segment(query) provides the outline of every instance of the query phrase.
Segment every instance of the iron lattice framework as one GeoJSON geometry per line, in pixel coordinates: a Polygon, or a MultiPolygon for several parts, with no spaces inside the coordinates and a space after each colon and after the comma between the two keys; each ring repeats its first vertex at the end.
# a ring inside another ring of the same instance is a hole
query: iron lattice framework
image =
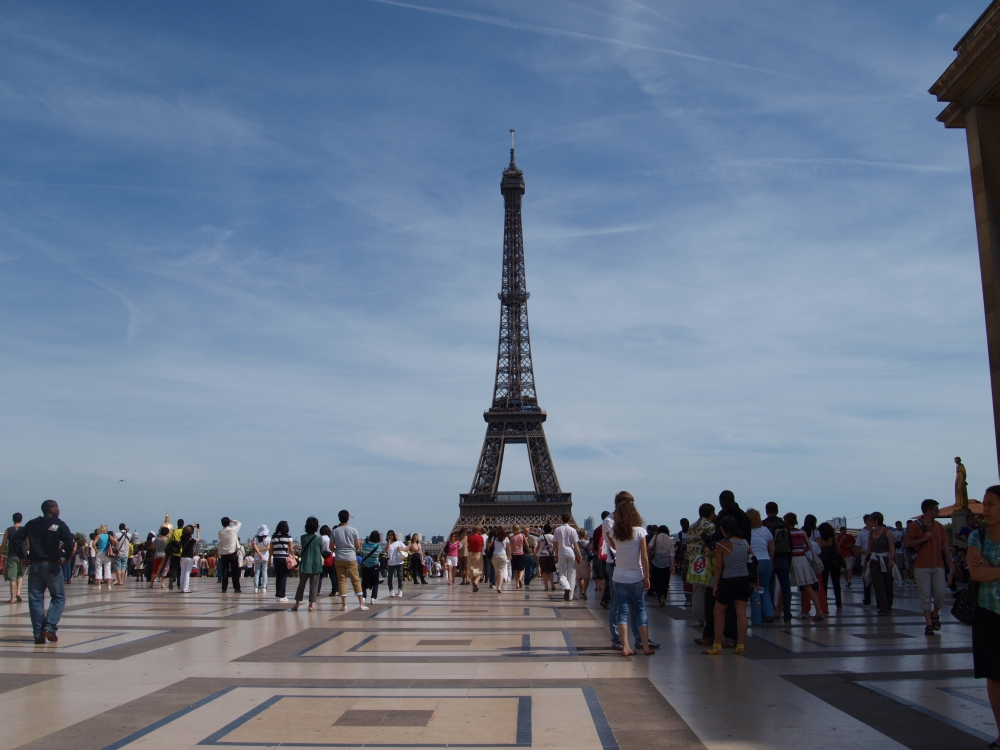
{"type": "Polygon", "coordinates": [[[527,301],[521,207],[525,186],[523,174],[515,164],[512,132],[509,167],[502,174],[501,189],[505,205],[502,286],[498,295],[501,305],[497,365],[492,406],[484,414],[487,430],[475,476],[469,493],[460,495],[460,516],[454,528],[518,524],[536,526],[559,520],[561,513],[571,513],[571,494],[562,492],[548,446],[543,426],[547,416],[538,406],[531,354],[527,301]],[[535,492],[498,492],[505,445],[526,443],[535,492]]]}

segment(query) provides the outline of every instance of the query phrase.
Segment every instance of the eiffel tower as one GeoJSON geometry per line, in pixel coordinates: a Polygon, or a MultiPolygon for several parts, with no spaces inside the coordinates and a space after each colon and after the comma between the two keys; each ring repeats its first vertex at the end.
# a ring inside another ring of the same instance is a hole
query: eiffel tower
{"type": "Polygon", "coordinates": [[[514,156],[514,131],[511,130],[510,164],[502,174],[501,189],[505,204],[502,283],[498,357],[492,406],[484,414],[487,428],[480,458],[470,492],[460,495],[460,514],[454,529],[519,524],[537,527],[547,522],[558,525],[562,513],[571,513],[571,493],[564,493],[560,487],[543,428],[547,415],[538,405],[532,365],[528,319],[521,209],[521,203],[525,188],[523,173],[516,166],[514,156]],[[526,444],[535,491],[498,492],[505,447],[509,444],[526,444]]]}

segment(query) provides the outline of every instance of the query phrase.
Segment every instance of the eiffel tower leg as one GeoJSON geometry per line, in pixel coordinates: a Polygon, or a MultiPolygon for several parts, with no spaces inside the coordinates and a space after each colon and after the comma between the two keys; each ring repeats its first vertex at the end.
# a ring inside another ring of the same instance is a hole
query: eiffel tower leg
{"type": "Polygon", "coordinates": [[[478,466],[470,492],[476,494],[496,494],[503,460],[505,431],[503,423],[490,423],[488,426],[478,466]]]}
{"type": "Polygon", "coordinates": [[[561,491],[543,429],[541,423],[526,425],[526,439],[530,464],[535,487],[535,492],[540,494],[553,493],[560,493],[561,491]]]}

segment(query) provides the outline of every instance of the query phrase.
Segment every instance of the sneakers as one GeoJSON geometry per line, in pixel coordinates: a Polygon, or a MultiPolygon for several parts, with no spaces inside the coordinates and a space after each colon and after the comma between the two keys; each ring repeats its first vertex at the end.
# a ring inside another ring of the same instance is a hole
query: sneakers
{"type": "Polygon", "coordinates": [[[277,598],[277,602],[282,603],[286,603],[290,600],[286,597],[280,597],[282,598],[277,598]]]}
{"type": "Polygon", "coordinates": [[[260,593],[260,589],[257,587],[254,588],[254,593],[260,593]]]}
{"type": "Polygon", "coordinates": [[[372,598],[370,602],[371,605],[377,606],[378,603],[377,600],[378,599],[372,598]]]}
{"type": "Polygon", "coordinates": [[[570,599],[570,594],[571,592],[567,589],[565,590],[564,591],[564,601],[569,601],[570,599]]]}
{"type": "Polygon", "coordinates": [[[39,635],[34,638],[34,644],[37,645],[44,645],[46,642],[46,638],[45,640],[44,636],[39,635]]]}
{"type": "Polygon", "coordinates": [[[365,611],[369,610],[369,607],[364,605],[361,605],[359,608],[360,610],[365,611]]]}

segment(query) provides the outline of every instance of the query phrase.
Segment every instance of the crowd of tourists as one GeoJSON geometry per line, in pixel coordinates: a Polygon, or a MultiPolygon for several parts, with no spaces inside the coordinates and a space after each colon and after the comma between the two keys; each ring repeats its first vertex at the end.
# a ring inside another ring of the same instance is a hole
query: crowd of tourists
{"type": "Polygon", "coordinates": [[[427,553],[419,534],[373,531],[363,537],[351,524],[349,511],[341,510],[333,527],[310,515],[301,534],[293,534],[289,521],[278,521],[273,532],[263,524],[244,542],[241,522],[224,516],[207,551],[198,524],[165,525],[143,541],[122,522],[116,532],[103,524],[87,535],[70,533],[53,499],[42,504],[42,515],[25,524],[17,512],[0,545],[11,602],[22,602],[22,581],[28,571],[28,606],[36,644],[55,642],[65,598],[64,586],[80,580],[99,588],[124,586],[130,574],[138,584],[191,592],[192,577],[216,578],[223,593],[240,593],[249,578],[256,594],[267,594],[270,581],[277,602],[289,602],[289,577],[297,579],[291,610],[296,611],[308,596],[308,610],[314,610],[326,578],[344,610],[352,593],[363,611],[378,603],[380,587],[388,585],[388,597],[402,597],[403,585],[423,585],[438,571],[447,586],[471,585],[471,593],[527,588],[540,577],[544,591],[561,591],[563,600],[586,599],[592,590],[608,613],[609,641],[623,655],[653,654],[660,645],[650,638],[647,599],[666,607],[672,575],[679,579],[706,655],[745,654],[747,627],[798,618],[820,624],[829,613],[831,591],[834,607],[842,608],[843,587],[862,586],[864,607],[876,606],[878,616],[892,617],[896,588],[916,587],[929,638],[941,631],[940,609],[952,604],[956,592],[966,591],[976,677],[987,679],[989,699],[1000,716],[1000,485],[984,493],[982,523],[956,532],[968,548],[956,548],[937,519],[938,502],[925,499],[916,518],[889,526],[881,512],[868,513],[856,535],[806,514],[801,524],[794,511],[780,515],[777,503],[766,502],[763,516],[755,508],[741,509],[731,491],[721,492],[718,505],[701,504],[694,524],[683,518],[674,537],[664,525],[644,525],[632,495],[621,491],[592,534],[574,527],[568,514],[556,525],[459,529],[451,534],[436,557],[427,553]],[[46,590],[51,598],[48,612],[43,605],[46,590]],[[793,586],[798,592],[798,607],[793,608],[793,586]]]}

